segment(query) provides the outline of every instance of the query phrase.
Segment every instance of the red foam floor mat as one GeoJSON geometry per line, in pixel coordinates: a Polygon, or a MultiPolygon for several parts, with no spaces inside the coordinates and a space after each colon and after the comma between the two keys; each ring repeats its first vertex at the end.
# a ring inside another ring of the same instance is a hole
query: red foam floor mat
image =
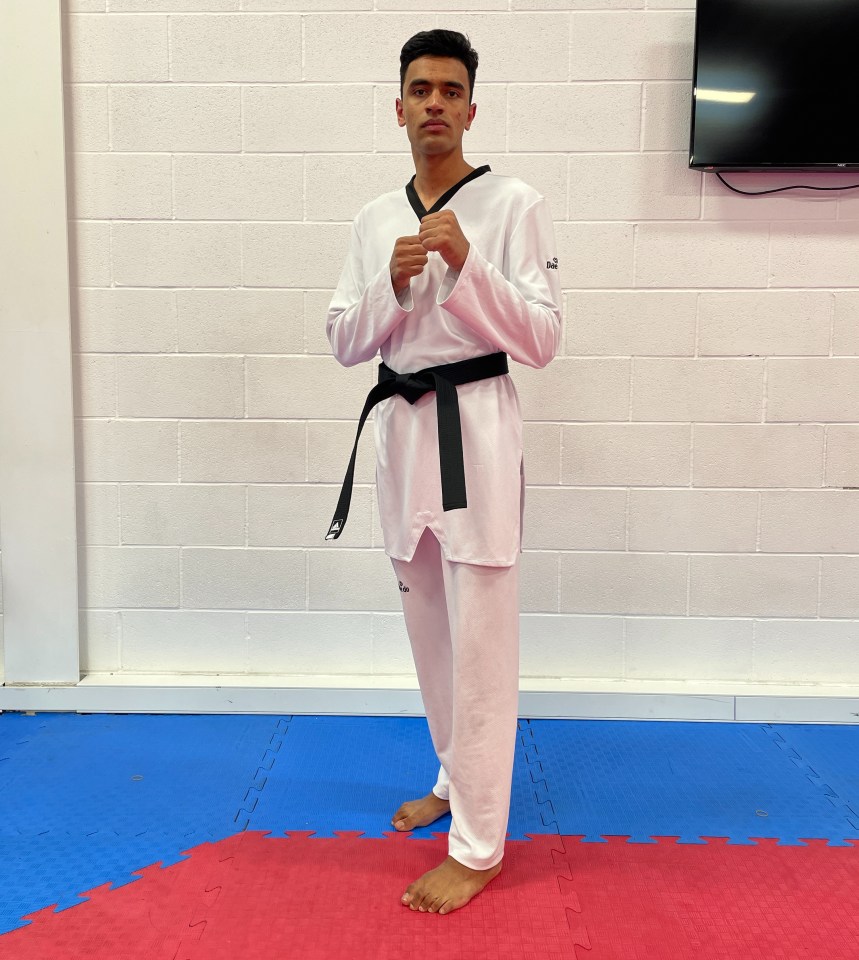
{"type": "Polygon", "coordinates": [[[508,841],[506,869],[465,909],[445,916],[415,912],[398,902],[408,883],[441,862],[447,854],[447,835],[420,841],[395,833],[384,839],[362,839],[354,833],[327,839],[298,834],[275,838],[248,831],[215,844],[204,844],[189,851],[190,859],[164,869],[147,867],[140,880],[111,891],[103,887],[87,893],[91,900],[57,914],[48,909],[29,915],[34,924],[0,937],[0,959],[5,960],[226,960],[299,960],[411,960],[441,950],[448,957],[468,957],[477,960],[564,960],[575,957],[567,910],[577,917],[575,891],[560,889],[559,876],[565,874],[560,836],[541,836],[532,841],[508,841]]]}
{"type": "Polygon", "coordinates": [[[859,840],[841,848],[810,840],[807,847],[784,846],[767,839],[746,847],[715,838],[695,846],[660,837],[654,844],[628,844],[624,838],[609,838],[606,843],[582,843],[580,837],[539,836],[530,841],[508,841],[504,872],[464,909],[445,916],[416,913],[398,903],[406,884],[445,857],[447,837],[416,841],[395,833],[386,839],[365,839],[350,833],[326,840],[298,834],[277,838],[250,831],[190,850],[189,859],[166,868],[148,867],[138,881],[113,890],[103,886],[87,893],[89,901],[57,914],[48,909],[29,916],[33,923],[0,938],[1,960],[293,960],[405,960],[425,956],[467,960],[711,960],[857,960],[859,948],[859,840]]]}
{"type": "Polygon", "coordinates": [[[559,882],[576,890],[593,950],[577,954],[590,960],[729,960],[857,960],[859,956],[859,839],[847,847],[831,847],[821,840],[806,840],[807,846],[779,846],[776,839],[758,839],[754,845],[732,845],[722,838],[707,838],[707,844],[677,844],[675,838],[659,838],[655,844],[631,844],[623,837],[609,837],[606,843],[583,843],[580,837],[563,837],[572,879],[559,882]]]}

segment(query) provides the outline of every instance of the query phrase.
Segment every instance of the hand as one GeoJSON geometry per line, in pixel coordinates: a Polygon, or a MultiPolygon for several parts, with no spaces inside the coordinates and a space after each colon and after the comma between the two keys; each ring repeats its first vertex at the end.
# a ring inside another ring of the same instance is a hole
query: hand
{"type": "Polygon", "coordinates": [[[450,210],[443,210],[438,212],[429,214],[422,219],[419,234],[420,241],[426,251],[438,251],[449,267],[457,271],[462,269],[470,248],[470,243],[464,235],[454,213],[450,210]]]}
{"type": "Polygon", "coordinates": [[[421,273],[428,261],[427,253],[418,236],[405,236],[396,240],[390,263],[391,280],[395,294],[399,295],[409,284],[411,279],[421,273]]]}

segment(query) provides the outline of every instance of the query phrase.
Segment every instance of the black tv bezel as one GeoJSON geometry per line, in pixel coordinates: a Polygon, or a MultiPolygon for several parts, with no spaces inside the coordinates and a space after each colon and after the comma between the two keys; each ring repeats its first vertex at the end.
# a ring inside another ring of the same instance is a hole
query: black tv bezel
{"type": "Polygon", "coordinates": [[[695,133],[697,77],[698,71],[699,27],[699,0],[696,0],[693,57],[693,68],[689,139],[689,168],[706,172],[749,172],[772,171],[820,172],[835,173],[851,171],[859,169],[859,159],[855,162],[814,162],[810,163],[744,162],[706,163],[694,160],[693,152],[695,133]]]}

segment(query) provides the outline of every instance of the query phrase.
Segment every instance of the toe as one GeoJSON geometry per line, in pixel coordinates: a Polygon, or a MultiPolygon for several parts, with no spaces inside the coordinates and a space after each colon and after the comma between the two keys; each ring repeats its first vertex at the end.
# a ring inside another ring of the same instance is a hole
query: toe
{"type": "Polygon", "coordinates": [[[471,898],[467,896],[450,896],[443,898],[443,902],[439,906],[439,914],[448,914],[464,906],[471,898]]]}
{"type": "Polygon", "coordinates": [[[410,831],[413,827],[413,818],[405,803],[396,812],[393,817],[391,822],[395,829],[399,831],[410,831]]]}
{"type": "Polygon", "coordinates": [[[417,909],[421,912],[426,912],[432,899],[425,891],[419,890],[413,898],[412,902],[417,909]]]}

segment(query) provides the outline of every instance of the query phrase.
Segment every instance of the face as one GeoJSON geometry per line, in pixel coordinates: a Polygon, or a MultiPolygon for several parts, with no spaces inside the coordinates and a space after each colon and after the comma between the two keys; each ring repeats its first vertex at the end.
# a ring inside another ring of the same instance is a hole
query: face
{"type": "Polygon", "coordinates": [[[406,128],[413,150],[427,155],[442,154],[460,150],[463,133],[470,128],[477,106],[469,103],[469,80],[465,65],[456,58],[426,56],[415,59],[408,65],[403,85],[403,97],[395,102],[399,126],[406,128]]]}

